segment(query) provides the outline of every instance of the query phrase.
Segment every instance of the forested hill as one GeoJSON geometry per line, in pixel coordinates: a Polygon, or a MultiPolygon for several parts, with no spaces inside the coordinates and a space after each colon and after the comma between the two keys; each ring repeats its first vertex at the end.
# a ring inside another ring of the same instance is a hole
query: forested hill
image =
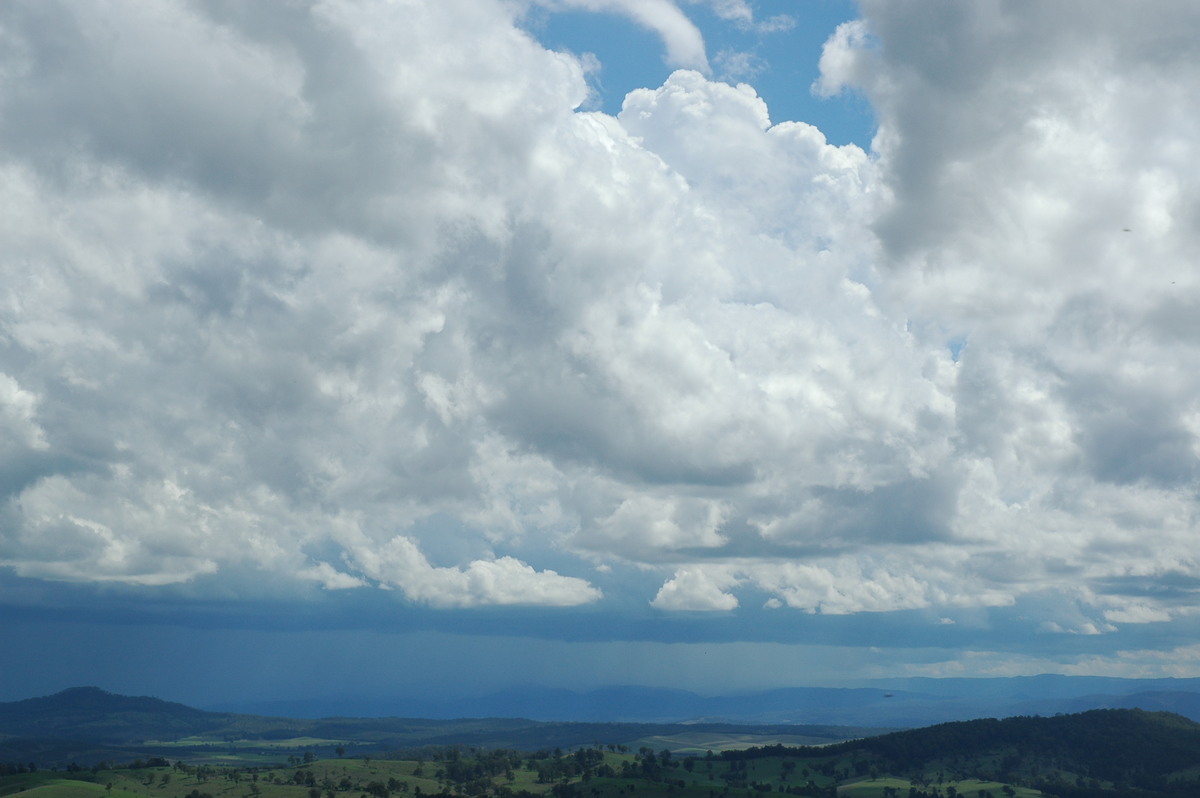
{"type": "Polygon", "coordinates": [[[95,687],[75,687],[53,695],[0,704],[0,736],[38,738],[64,738],[105,741],[168,739],[204,733],[229,722],[231,715],[212,713],[151,697],[134,697],[112,694],[95,687]]]}
{"type": "MultiPolygon", "coordinates": [[[[940,774],[947,780],[974,777],[1035,787],[1057,796],[1112,795],[1200,794],[1200,724],[1173,713],[1114,709],[1051,717],[1019,717],[953,722],[836,744],[822,749],[824,754],[856,757],[882,772],[940,774]],[[1177,793],[1180,778],[1194,783],[1196,792],[1177,793]]],[[[754,758],[780,755],[784,749],[772,747],[725,753],[725,758],[754,758]]],[[[794,748],[794,756],[809,756],[794,748]]]]}
{"type": "Polygon", "coordinates": [[[857,741],[855,745],[893,762],[908,762],[923,756],[973,758],[1003,752],[998,768],[1017,760],[1027,763],[1038,760],[1092,773],[1101,778],[1114,781],[1137,771],[1171,772],[1200,764],[1200,725],[1175,714],[1137,710],[1094,710],[1078,714],[1053,717],[1015,717],[1002,720],[988,719],[944,724],[857,741]]]}

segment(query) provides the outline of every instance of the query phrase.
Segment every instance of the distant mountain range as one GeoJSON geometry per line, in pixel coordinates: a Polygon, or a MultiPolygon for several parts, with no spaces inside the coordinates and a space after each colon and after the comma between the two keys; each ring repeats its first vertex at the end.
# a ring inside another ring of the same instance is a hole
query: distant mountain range
{"type": "Polygon", "coordinates": [[[1021,715],[1051,715],[1109,708],[1137,708],[1153,711],[1169,711],[1200,722],[1200,679],[1157,679],[1149,680],[1045,675],[1041,676],[985,679],[945,679],[913,678],[882,681],[854,688],[790,688],[723,696],[706,696],[678,689],[623,686],[603,688],[584,692],[538,687],[511,689],[470,698],[434,699],[371,697],[322,698],[222,704],[211,710],[302,718],[333,717],[416,717],[438,719],[477,717],[519,717],[542,721],[685,723],[700,722],[842,725],[880,727],[915,727],[950,721],[1021,715]]]}

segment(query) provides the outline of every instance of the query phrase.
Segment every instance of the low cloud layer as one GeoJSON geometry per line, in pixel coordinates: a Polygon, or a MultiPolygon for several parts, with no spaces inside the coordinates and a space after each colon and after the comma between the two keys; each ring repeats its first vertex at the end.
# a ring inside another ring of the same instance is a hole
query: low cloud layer
{"type": "MultiPolygon", "coordinates": [[[[529,4],[447,0],[440,2],[271,4],[5,3],[0,14],[0,565],[19,577],[163,587],[253,570],[280,590],[393,590],[399,600],[446,609],[501,604],[568,606],[634,601],[662,612],[802,612],[834,615],[926,609],[944,621],[957,610],[1046,601],[1042,631],[1064,634],[1191,618],[1199,607],[1196,497],[1200,476],[1200,200],[1197,11],[1192,4],[862,2],[862,18],[831,32],[815,92],[861,92],[878,114],[873,148],[835,147],[804,121],[775,123],[752,87],[714,82],[687,5],[561,0],[539,4],[630,14],[662,35],[668,59],[685,66],[662,85],[631,92],[617,117],[579,110],[589,93],[581,62],[543,48],[518,26],[529,4]]],[[[710,5],[732,24],[785,26],[728,1],[710,5]]]]}

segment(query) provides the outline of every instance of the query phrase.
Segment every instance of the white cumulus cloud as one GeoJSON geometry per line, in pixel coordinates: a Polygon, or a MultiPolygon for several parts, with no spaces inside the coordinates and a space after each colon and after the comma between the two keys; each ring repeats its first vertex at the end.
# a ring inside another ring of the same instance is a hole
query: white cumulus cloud
{"type": "Polygon", "coordinates": [[[664,584],[651,603],[655,608],[666,610],[685,611],[728,611],[737,608],[739,604],[738,598],[725,590],[735,582],[726,576],[723,578],[701,570],[680,569],[673,577],[664,584]]]}
{"type": "MultiPolygon", "coordinates": [[[[1009,606],[1031,597],[1054,607],[1029,623],[1086,635],[1186,617],[1198,607],[1195,497],[1200,478],[1200,301],[1197,154],[1200,10],[1168,0],[1146,4],[862,3],[862,19],[830,32],[818,92],[860,91],[879,119],[873,149],[831,146],[813,125],[775,124],[753,86],[712,82],[700,33],[674,2],[559,0],[544,5],[625,14],[661,35],[677,71],[661,85],[629,93],[619,116],[577,110],[588,96],[584,63],[545,49],[517,26],[530,4],[481,0],[229,4],[12,2],[0,6],[0,263],[0,563],[22,577],[164,586],[250,571],[310,589],[389,588],[400,598],[437,607],[601,604],[641,577],[637,606],[748,612],[742,602],[823,614],[1009,606]]],[[[759,25],[746,2],[710,3],[727,20],[759,25]]]]}
{"type": "Polygon", "coordinates": [[[538,571],[511,557],[472,561],[463,568],[432,566],[409,538],[397,536],[381,547],[374,546],[356,551],[352,555],[363,572],[385,585],[398,588],[415,601],[441,607],[460,607],[521,604],[568,606],[592,602],[600,598],[602,594],[583,579],[562,576],[551,570],[538,571]]]}

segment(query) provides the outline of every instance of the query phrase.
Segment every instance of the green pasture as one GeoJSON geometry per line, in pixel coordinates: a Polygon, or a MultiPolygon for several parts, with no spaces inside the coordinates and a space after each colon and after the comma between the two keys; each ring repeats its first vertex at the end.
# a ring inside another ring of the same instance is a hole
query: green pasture
{"type": "Polygon", "coordinates": [[[0,796],[20,796],[20,798],[97,798],[102,795],[111,798],[134,798],[131,794],[122,790],[108,790],[105,784],[62,777],[60,774],[42,774],[21,774],[0,779],[0,796]]]}
{"type": "MultiPolygon", "coordinates": [[[[1004,794],[1002,790],[1005,785],[1000,782],[968,779],[950,783],[955,785],[960,794],[973,798],[977,795],[980,790],[986,790],[998,798],[1003,798],[1004,794]]],[[[1043,794],[1037,790],[1012,785],[1015,792],[1015,798],[1042,798],[1043,794]]]]}
{"type": "Polygon", "coordinates": [[[58,781],[61,777],[54,773],[36,772],[34,773],[22,773],[0,778],[0,797],[42,786],[51,781],[58,781]]]}
{"type": "MultiPolygon", "coordinates": [[[[315,759],[292,766],[261,766],[244,762],[235,767],[183,764],[173,767],[100,769],[69,774],[43,772],[0,777],[0,798],[315,798],[351,798],[410,798],[460,789],[445,778],[446,760],[394,760],[349,756],[342,758],[315,759]],[[387,785],[387,795],[376,796],[370,785],[387,785]]],[[[824,786],[854,770],[854,758],[797,759],[785,757],[764,757],[736,762],[702,756],[690,760],[674,755],[669,766],[659,766],[660,781],[598,775],[570,778],[590,798],[622,798],[629,795],[670,798],[709,798],[714,795],[744,798],[761,794],[754,785],[769,785],[773,793],[811,782],[824,786]]],[[[883,798],[887,786],[906,796],[911,783],[907,779],[883,776],[843,781],[837,792],[849,798],[883,798]]],[[[490,779],[493,787],[547,796],[562,779],[549,783],[537,783],[538,771],[527,767],[528,756],[512,769],[512,780],[502,773],[490,779]]],[[[976,798],[982,789],[1003,798],[1003,783],[976,780],[947,781],[938,785],[942,796],[951,785],[965,798],[976,798]]],[[[603,752],[603,763],[620,775],[623,765],[636,762],[632,753],[603,752]]],[[[1017,798],[1037,798],[1037,791],[1016,788],[1017,798]]],[[[472,759],[469,751],[459,754],[465,763],[472,759]]]]}
{"type": "Polygon", "coordinates": [[[770,736],[747,734],[696,732],[689,732],[680,734],[651,736],[634,740],[629,746],[635,750],[643,746],[659,751],[665,749],[681,756],[691,755],[702,756],[711,751],[718,753],[728,750],[738,750],[753,747],[765,747],[780,744],[787,746],[807,746],[826,745],[830,743],[830,739],[795,735],[778,735],[770,736]]]}
{"type": "MultiPolygon", "coordinates": [[[[881,777],[873,780],[859,780],[839,786],[837,795],[849,798],[883,798],[887,786],[895,789],[902,798],[907,795],[910,787],[915,786],[919,789],[929,790],[908,780],[894,777],[881,777]]],[[[961,798],[977,798],[981,791],[987,791],[997,798],[1005,798],[1004,783],[971,779],[966,779],[959,781],[949,781],[936,785],[941,795],[946,796],[948,787],[954,787],[961,798]]],[[[1014,786],[1014,798],[1044,798],[1043,793],[1037,790],[1014,786]]]]}
{"type": "Polygon", "coordinates": [[[167,741],[146,741],[147,746],[167,748],[213,749],[230,748],[248,748],[302,751],[315,748],[332,748],[340,745],[347,746],[360,744],[356,741],[341,739],[330,739],[310,737],[300,737],[280,739],[251,739],[219,740],[203,737],[188,737],[167,741]]]}
{"type": "Polygon", "coordinates": [[[72,780],[59,780],[18,793],[23,798],[96,798],[105,794],[106,790],[102,785],[72,780]]]}
{"type": "Polygon", "coordinates": [[[906,796],[912,784],[909,780],[892,777],[880,777],[874,780],[858,781],[839,786],[838,791],[839,796],[849,796],[849,798],[873,798],[882,797],[886,788],[890,787],[898,791],[901,796],[906,796]]]}

